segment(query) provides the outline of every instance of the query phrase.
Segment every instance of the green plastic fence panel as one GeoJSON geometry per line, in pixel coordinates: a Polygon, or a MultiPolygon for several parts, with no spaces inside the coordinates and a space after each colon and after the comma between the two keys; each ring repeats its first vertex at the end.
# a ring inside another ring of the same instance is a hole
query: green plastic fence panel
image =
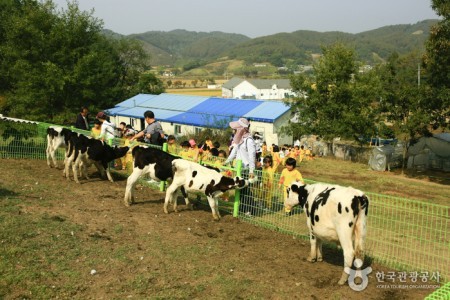
{"type": "Polygon", "coordinates": [[[425,300],[450,300],[450,282],[448,282],[448,283],[438,289],[426,297],[425,296],[425,300]]]}

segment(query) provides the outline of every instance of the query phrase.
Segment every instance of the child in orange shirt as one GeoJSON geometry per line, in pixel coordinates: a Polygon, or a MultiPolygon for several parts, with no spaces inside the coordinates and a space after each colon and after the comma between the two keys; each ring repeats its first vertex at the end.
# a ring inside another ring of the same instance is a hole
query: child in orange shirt
{"type": "MultiPolygon", "coordinates": [[[[279,187],[284,189],[284,202],[286,201],[287,195],[287,189],[291,184],[292,182],[297,181],[304,182],[301,174],[296,168],[295,170],[296,164],[296,160],[290,157],[286,160],[285,167],[282,172],[280,178],[278,185],[279,187]]],[[[290,212],[291,211],[286,208],[285,209],[286,214],[289,214],[290,212]]]]}

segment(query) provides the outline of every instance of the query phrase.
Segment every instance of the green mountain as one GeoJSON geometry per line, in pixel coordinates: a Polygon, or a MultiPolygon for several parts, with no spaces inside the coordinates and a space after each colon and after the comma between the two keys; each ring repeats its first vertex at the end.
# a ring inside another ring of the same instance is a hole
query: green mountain
{"type": "Polygon", "coordinates": [[[429,35],[430,29],[439,20],[425,20],[414,24],[385,26],[377,29],[354,34],[339,32],[321,32],[301,30],[290,33],[281,33],[252,39],[243,35],[218,32],[195,32],[183,30],[175,30],[167,32],[159,31],[151,31],[139,34],[133,34],[125,37],[138,39],[143,42],[146,50],[151,54],[151,65],[167,65],[184,66],[185,70],[191,69],[224,59],[239,60],[249,64],[259,62],[267,62],[275,66],[282,66],[287,63],[304,64],[311,64],[314,54],[321,54],[321,46],[327,46],[336,42],[341,42],[350,47],[355,48],[360,60],[370,64],[385,59],[393,52],[403,54],[413,51],[423,51],[425,43],[429,35]]]}
{"type": "Polygon", "coordinates": [[[182,62],[186,63],[187,61],[198,60],[211,61],[220,56],[225,51],[232,48],[237,45],[251,39],[241,34],[232,34],[220,32],[195,32],[183,30],[174,30],[169,32],[157,31],[150,31],[145,33],[128,35],[129,38],[135,38],[143,41],[146,48],[152,56],[152,64],[160,65],[163,64],[176,64],[182,62]]]}
{"type": "Polygon", "coordinates": [[[267,61],[279,67],[286,62],[286,59],[291,59],[300,64],[310,64],[312,61],[312,54],[321,53],[321,46],[326,46],[338,42],[354,48],[362,61],[369,63],[376,61],[380,56],[383,60],[388,57],[394,51],[402,54],[417,50],[423,50],[424,44],[429,35],[430,27],[438,21],[436,20],[427,20],[411,25],[397,25],[381,27],[377,29],[356,34],[352,34],[340,32],[326,32],[322,33],[318,32],[301,30],[290,33],[281,33],[263,37],[256,38],[238,45],[226,53],[231,58],[244,60],[248,62],[256,62],[267,61]]]}

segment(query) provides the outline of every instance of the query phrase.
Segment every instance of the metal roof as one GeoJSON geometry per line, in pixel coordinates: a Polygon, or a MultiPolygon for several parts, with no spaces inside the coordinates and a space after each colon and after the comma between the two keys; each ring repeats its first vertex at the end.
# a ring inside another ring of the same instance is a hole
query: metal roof
{"type": "Polygon", "coordinates": [[[159,95],[145,94],[139,94],[122,102],[116,105],[116,106],[125,107],[130,107],[141,106],[139,105],[146,101],[159,95]]]}
{"type": "Polygon", "coordinates": [[[159,95],[156,95],[156,97],[152,97],[145,101],[139,104],[138,106],[146,107],[151,109],[154,108],[166,109],[180,111],[184,112],[201,103],[205,100],[209,98],[209,97],[171,94],[164,93],[159,95]]]}
{"type": "Polygon", "coordinates": [[[223,128],[227,127],[230,121],[236,120],[240,117],[245,117],[255,121],[272,123],[290,109],[287,105],[280,101],[260,100],[246,100],[212,97],[190,96],[171,94],[150,95],[146,94],[139,94],[116,105],[116,107],[106,110],[110,116],[122,116],[142,119],[145,111],[149,110],[153,111],[157,120],[202,127],[223,128]],[[128,107],[132,104],[136,106],[128,107]]]}

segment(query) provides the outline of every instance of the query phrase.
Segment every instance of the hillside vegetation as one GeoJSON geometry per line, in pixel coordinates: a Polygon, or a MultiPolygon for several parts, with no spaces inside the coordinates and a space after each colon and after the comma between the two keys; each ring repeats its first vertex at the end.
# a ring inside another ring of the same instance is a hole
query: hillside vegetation
{"type": "Polygon", "coordinates": [[[240,34],[232,34],[220,32],[195,32],[183,30],[175,30],[167,32],[157,31],[149,31],[144,33],[128,35],[129,38],[137,39],[143,42],[146,50],[151,54],[151,65],[172,65],[177,66],[192,65],[191,69],[213,62],[219,61],[225,57],[229,59],[244,61],[249,64],[257,62],[268,62],[275,66],[282,66],[288,63],[303,64],[312,64],[313,54],[321,53],[321,47],[340,42],[355,49],[361,61],[368,63],[378,62],[385,59],[393,52],[401,54],[416,51],[421,51],[424,43],[428,37],[432,25],[436,24],[438,20],[425,20],[414,24],[408,24],[387,26],[376,29],[355,34],[340,32],[321,32],[301,30],[290,33],[281,33],[252,39],[240,34]]]}

